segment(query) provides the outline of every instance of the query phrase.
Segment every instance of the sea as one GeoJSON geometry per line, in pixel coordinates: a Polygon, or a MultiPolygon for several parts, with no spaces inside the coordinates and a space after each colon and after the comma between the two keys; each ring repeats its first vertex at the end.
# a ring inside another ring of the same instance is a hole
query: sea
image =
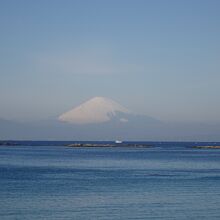
{"type": "Polygon", "coordinates": [[[0,146],[0,220],[91,220],[148,219],[153,220],[157,219],[172,220],[220,220],[220,149],[196,149],[191,147],[199,145],[220,145],[220,143],[170,142],[146,142],[153,146],[147,148],[127,147],[104,147],[76,148],[64,146],[64,142],[21,142],[16,146],[0,146]]]}

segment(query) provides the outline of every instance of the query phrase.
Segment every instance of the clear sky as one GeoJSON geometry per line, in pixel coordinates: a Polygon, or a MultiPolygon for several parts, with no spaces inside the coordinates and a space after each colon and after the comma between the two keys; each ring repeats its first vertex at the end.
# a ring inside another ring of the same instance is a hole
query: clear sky
{"type": "Polygon", "coordinates": [[[36,1],[22,0],[0,0],[0,118],[23,120],[42,119],[58,115],[88,99],[94,96],[104,96],[109,97],[137,113],[142,113],[168,121],[220,121],[220,103],[219,99],[220,87],[220,0],[119,0],[70,0],[40,0],[36,1]]]}

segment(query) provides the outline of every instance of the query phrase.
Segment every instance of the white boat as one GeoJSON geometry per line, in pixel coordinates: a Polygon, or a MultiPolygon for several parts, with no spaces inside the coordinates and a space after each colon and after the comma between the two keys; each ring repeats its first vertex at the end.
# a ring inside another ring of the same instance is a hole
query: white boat
{"type": "Polygon", "coordinates": [[[119,140],[116,140],[115,143],[117,144],[121,144],[123,142],[119,140]]]}

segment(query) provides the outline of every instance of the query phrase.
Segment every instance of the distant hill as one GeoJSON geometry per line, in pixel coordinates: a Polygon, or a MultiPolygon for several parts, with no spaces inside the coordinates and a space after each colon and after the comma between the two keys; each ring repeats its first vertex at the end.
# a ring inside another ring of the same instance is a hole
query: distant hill
{"type": "Polygon", "coordinates": [[[0,119],[0,139],[23,139],[29,136],[30,132],[33,133],[27,128],[30,127],[24,124],[8,120],[2,119],[0,119]]]}

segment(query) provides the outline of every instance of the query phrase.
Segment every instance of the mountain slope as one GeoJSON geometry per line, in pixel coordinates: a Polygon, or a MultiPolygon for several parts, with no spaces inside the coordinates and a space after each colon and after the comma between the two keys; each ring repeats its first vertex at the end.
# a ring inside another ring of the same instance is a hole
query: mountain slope
{"type": "MultiPolygon", "coordinates": [[[[131,112],[127,109],[116,102],[108,98],[102,97],[95,97],[90,100],[71,110],[63,114],[58,118],[60,121],[67,122],[75,124],[84,124],[97,123],[101,123],[109,121],[113,118],[120,113],[126,114],[130,114],[131,112]]],[[[125,123],[127,119],[123,118],[118,119],[125,123]]]]}

